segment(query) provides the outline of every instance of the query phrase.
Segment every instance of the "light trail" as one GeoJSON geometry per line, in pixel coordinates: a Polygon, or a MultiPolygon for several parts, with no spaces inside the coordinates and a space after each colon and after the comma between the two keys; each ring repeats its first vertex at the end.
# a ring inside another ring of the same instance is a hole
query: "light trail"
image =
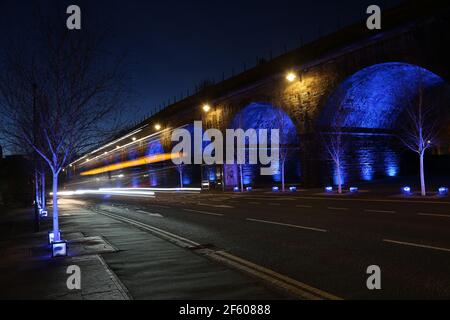
{"type": "Polygon", "coordinates": [[[109,165],[102,167],[86,171],[81,173],[81,176],[87,176],[100,174],[123,169],[140,166],[165,161],[182,157],[182,155],[174,153],[175,154],[169,153],[164,154],[160,154],[152,156],[145,156],[137,159],[109,165]]]}

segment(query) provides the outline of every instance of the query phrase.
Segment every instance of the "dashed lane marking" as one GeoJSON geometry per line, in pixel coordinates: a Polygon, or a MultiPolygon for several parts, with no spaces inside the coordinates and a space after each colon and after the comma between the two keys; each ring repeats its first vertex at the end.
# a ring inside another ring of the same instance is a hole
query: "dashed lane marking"
{"type": "Polygon", "coordinates": [[[441,217],[450,218],[450,215],[446,214],[442,214],[426,213],[420,213],[417,215],[424,216],[437,217],[441,217]]]}
{"type": "Polygon", "coordinates": [[[271,221],[262,220],[258,219],[247,218],[246,220],[250,221],[255,222],[270,224],[288,227],[294,228],[307,230],[321,232],[325,233],[328,232],[327,230],[318,228],[303,226],[290,224],[277,222],[271,221]]]}
{"type": "Polygon", "coordinates": [[[385,242],[393,244],[403,245],[407,246],[423,248],[435,250],[439,251],[450,252],[450,249],[441,247],[438,247],[420,244],[406,242],[398,241],[387,239],[383,239],[383,242],[385,242]]]}
{"type": "Polygon", "coordinates": [[[194,210],[190,209],[183,209],[184,211],[196,213],[208,215],[217,216],[223,216],[223,214],[214,213],[205,211],[194,210]]]}
{"type": "Polygon", "coordinates": [[[376,210],[366,209],[363,211],[370,213],[380,213],[391,214],[395,214],[396,212],[396,211],[380,210],[376,210]]]}

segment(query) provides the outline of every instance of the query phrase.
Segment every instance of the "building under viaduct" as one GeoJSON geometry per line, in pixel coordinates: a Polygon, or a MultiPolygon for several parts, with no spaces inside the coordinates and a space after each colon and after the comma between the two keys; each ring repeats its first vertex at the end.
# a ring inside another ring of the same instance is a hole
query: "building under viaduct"
{"type": "Polygon", "coordinates": [[[348,27],[241,73],[170,105],[138,125],[88,153],[67,167],[68,182],[80,188],[105,187],[175,187],[180,185],[180,168],[184,186],[200,186],[202,180],[209,180],[212,185],[229,188],[239,185],[241,174],[245,185],[258,186],[270,186],[280,182],[281,174],[275,172],[273,176],[260,177],[257,165],[244,165],[241,171],[237,165],[187,165],[182,168],[176,166],[162,155],[170,153],[173,145],[170,138],[172,130],[180,127],[191,128],[193,121],[202,120],[204,129],[217,128],[223,131],[228,128],[280,129],[282,146],[285,150],[285,175],[287,183],[299,186],[317,186],[336,183],[336,170],[326,151],[327,137],[340,133],[345,151],[342,166],[344,184],[390,177],[416,172],[418,168],[409,164],[417,158],[410,157],[398,138],[407,120],[406,110],[420,101],[425,105],[435,107],[437,120],[441,129],[429,155],[445,169],[448,161],[450,130],[448,112],[450,105],[449,85],[450,73],[450,6],[446,2],[433,1],[433,3],[413,2],[383,14],[383,30],[369,31],[363,23],[348,27]],[[141,161],[144,157],[154,157],[152,163],[141,161]],[[288,72],[294,73],[295,77],[285,78],[288,72]],[[211,108],[202,108],[207,103],[211,108]]]}

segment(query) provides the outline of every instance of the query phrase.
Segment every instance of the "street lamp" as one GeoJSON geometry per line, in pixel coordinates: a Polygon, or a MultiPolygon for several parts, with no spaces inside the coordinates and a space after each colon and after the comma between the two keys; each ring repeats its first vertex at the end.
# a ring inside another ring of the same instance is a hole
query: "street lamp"
{"type": "Polygon", "coordinates": [[[161,130],[161,125],[159,124],[155,124],[154,128],[156,129],[154,130],[159,130],[157,131],[161,130]]]}
{"type": "Polygon", "coordinates": [[[202,106],[204,112],[207,113],[211,110],[211,109],[210,105],[206,104],[204,104],[203,107],[202,106]]]}
{"type": "Polygon", "coordinates": [[[289,72],[286,76],[287,81],[292,82],[293,82],[297,79],[297,75],[293,72],[289,72]]]}

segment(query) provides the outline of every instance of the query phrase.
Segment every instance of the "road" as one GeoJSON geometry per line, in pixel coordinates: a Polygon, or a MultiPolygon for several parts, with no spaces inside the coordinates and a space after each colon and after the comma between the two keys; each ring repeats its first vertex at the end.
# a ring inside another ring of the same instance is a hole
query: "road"
{"type": "Polygon", "coordinates": [[[232,254],[344,299],[450,299],[450,202],[434,201],[430,202],[402,199],[369,200],[345,197],[340,198],[306,195],[277,195],[269,193],[227,194],[173,194],[157,193],[154,199],[142,199],[114,197],[107,199],[90,197],[85,199],[92,206],[114,207],[123,216],[170,232],[201,244],[223,249],[232,254]],[[366,271],[370,265],[378,265],[381,269],[382,290],[367,290],[366,281],[369,276],[366,271]]]}

